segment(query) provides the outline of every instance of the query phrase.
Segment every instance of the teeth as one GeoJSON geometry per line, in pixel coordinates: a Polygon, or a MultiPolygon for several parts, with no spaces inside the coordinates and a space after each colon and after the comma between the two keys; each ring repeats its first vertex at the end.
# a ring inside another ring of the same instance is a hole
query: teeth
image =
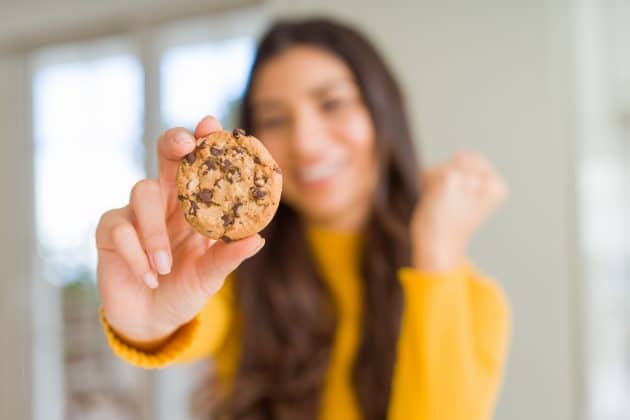
{"type": "Polygon", "coordinates": [[[310,182],[318,181],[326,178],[330,176],[336,172],[341,166],[339,162],[331,163],[320,164],[316,166],[311,167],[307,169],[302,169],[300,172],[300,176],[303,181],[310,182]]]}

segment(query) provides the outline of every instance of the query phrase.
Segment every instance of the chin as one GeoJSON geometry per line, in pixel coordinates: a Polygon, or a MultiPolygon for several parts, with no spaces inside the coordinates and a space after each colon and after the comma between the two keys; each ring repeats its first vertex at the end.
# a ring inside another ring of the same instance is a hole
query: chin
{"type": "Polygon", "coordinates": [[[331,199],[318,200],[317,202],[305,202],[300,206],[301,208],[300,213],[304,215],[308,220],[327,225],[334,224],[335,220],[342,219],[345,213],[346,213],[352,208],[352,204],[348,200],[338,199],[336,200],[331,198],[331,199]]]}

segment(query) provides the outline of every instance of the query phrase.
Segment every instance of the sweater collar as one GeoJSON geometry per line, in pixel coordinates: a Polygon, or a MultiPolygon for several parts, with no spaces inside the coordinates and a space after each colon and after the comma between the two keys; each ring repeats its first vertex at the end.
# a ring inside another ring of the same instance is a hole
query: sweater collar
{"type": "Polygon", "coordinates": [[[349,264],[354,265],[358,262],[361,245],[361,233],[354,231],[341,231],[312,226],[307,228],[307,236],[311,247],[319,263],[324,266],[333,266],[337,264],[349,264]]]}

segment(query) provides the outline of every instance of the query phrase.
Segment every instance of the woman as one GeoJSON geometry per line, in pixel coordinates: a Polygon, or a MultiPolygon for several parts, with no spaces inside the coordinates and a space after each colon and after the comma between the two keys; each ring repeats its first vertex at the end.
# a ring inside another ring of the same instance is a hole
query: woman
{"type": "Polygon", "coordinates": [[[371,45],[352,29],[323,19],[275,24],[261,40],[242,106],[242,127],[262,140],[284,172],[283,202],[269,227],[259,234],[233,243],[212,242],[195,233],[184,220],[176,199],[175,173],[179,160],[194,148],[194,138],[222,128],[214,117],[205,117],[192,133],[180,128],[169,129],[158,140],[159,179],[140,181],[132,190],[129,206],[105,213],[97,231],[99,289],[103,299],[102,321],[114,352],[137,367],[154,368],[211,356],[218,367],[201,392],[217,417],[235,419],[488,419],[492,416],[506,351],[509,315],[501,290],[469,265],[464,255],[471,235],[507,195],[504,182],[487,160],[475,153],[460,152],[442,164],[420,175],[401,93],[389,70],[371,45]]]}

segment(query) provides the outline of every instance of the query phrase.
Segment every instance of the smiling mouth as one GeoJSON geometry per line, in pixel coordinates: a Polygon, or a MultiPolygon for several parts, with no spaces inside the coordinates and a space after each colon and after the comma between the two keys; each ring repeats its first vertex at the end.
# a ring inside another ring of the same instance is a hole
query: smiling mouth
{"type": "Polygon", "coordinates": [[[297,171],[298,179],[303,183],[309,183],[321,181],[329,178],[341,170],[344,166],[345,162],[341,160],[336,161],[323,163],[304,168],[297,171]]]}

